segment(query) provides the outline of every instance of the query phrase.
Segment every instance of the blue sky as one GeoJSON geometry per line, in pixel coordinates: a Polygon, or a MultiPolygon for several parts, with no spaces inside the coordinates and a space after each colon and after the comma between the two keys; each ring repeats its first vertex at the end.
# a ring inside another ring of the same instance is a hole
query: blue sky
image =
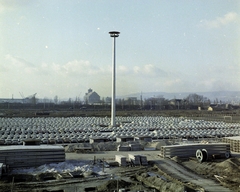
{"type": "Polygon", "coordinates": [[[117,67],[116,86],[116,96],[140,92],[192,92],[219,91],[240,91],[240,0],[234,0],[150,0],[123,0],[119,1],[109,0],[73,0],[69,1],[61,0],[0,0],[0,97],[7,98],[21,98],[19,91],[26,96],[36,93],[39,98],[52,98],[56,95],[60,98],[73,98],[78,97],[82,98],[90,87],[102,97],[111,96],[112,50],[112,39],[107,32],[114,30],[120,31],[120,35],[116,40],[116,63],[117,67]]]}

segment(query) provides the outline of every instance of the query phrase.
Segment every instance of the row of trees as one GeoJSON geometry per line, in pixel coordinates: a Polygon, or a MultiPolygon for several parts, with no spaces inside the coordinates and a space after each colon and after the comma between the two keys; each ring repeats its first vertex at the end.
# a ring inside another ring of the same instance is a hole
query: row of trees
{"type": "MultiPolygon", "coordinates": [[[[201,95],[195,94],[190,94],[183,99],[173,99],[169,100],[161,96],[142,99],[143,98],[137,99],[136,97],[122,98],[116,99],[116,108],[119,110],[155,110],[178,109],[197,109],[198,107],[205,108],[209,107],[211,103],[210,99],[201,95]]],[[[111,98],[102,98],[100,102],[89,105],[78,97],[74,99],[69,99],[65,101],[59,101],[58,95],[51,99],[46,98],[42,99],[36,99],[37,102],[29,103],[1,103],[0,108],[4,109],[5,108],[22,108],[45,109],[85,109],[106,109],[106,110],[110,109],[111,103],[111,98]]],[[[221,100],[220,102],[216,101],[221,105],[221,100]]]]}
{"type": "MultiPolygon", "coordinates": [[[[153,97],[142,99],[137,99],[136,97],[122,98],[116,99],[116,107],[119,109],[153,109],[157,110],[170,109],[193,109],[193,108],[209,106],[210,105],[210,101],[208,98],[201,95],[195,94],[189,94],[186,98],[182,99],[172,99],[170,100],[165,98],[161,96],[157,97],[153,97]]],[[[80,108],[84,106],[89,106],[86,102],[77,97],[74,99],[69,98],[67,101],[61,101],[60,103],[58,96],[55,96],[53,100],[44,98],[41,102],[46,104],[53,103],[58,106],[63,105],[68,106],[71,108],[80,108]]],[[[107,97],[108,98],[102,98],[100,102],[98,103],[92,104],[95,106],[99,106],[97,108],[101,107],[102,108],[109,108],[107,107],[111,105],[111,98],[107,97]]]]}

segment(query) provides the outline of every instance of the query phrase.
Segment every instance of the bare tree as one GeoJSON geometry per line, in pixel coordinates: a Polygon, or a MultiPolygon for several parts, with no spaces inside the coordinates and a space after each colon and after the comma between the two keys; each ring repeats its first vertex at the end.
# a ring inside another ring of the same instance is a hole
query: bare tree
{"type": "Polygon", "coordinates": [[[58,98],[57,94],[54,98],[54,103],[57,104],[58,104],[58,98]]]}
{"type": "Polygon", "coordinates": [[[208,105],[210,104],[210,100],[208,98],[201,95],[199,95],[195,93],[193,94],[189,94],[185,99],[185,100],[188,105],[201,106],[208,105]]]}

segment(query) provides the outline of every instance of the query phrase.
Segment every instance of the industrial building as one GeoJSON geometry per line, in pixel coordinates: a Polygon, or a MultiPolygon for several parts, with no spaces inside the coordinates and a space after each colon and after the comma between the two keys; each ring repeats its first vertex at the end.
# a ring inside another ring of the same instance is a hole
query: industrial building
{"type": "Polygon", "coordinates": [[[88,104],[93,104],[100,103],[100,96],[94,91],[90,88],[87,93],[85,93],[84,99],[87,105],[88,104]]]}
{"type": "Polygon", "coordinates": [[[22,93],[21,92],[22,99],[18,98],[17,99],[12,97],[13,98],[0,98],[0,103],[15,103],[30,104],[36,104],[37,102],[36,95],[37,93],[34,94],[27,97],[24,97],[22,93]]]}

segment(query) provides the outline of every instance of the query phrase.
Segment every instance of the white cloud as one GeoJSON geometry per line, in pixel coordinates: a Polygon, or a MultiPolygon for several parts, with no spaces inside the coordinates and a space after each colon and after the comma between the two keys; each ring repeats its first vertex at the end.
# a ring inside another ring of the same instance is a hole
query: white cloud
{"type": "Polygon", "coordinates": [[[166,77],[167,75],[167,73],[158,67],[152,64],[147,64],[142,67],[138,66],[134,66],[133,70],[135,74],[144,75],[144,76],[153,77],[151,78],[158,76],[166,77]]]}
{"type": "MultiPolygon", "coordinates": [[[[1,97],[10,97],[14,94],[15,98],[20,97],[19,92],[23,92],[25,96],[37,93],[37,97],[42,98],[46,97],[53,98],[56,94],[61,98],[73,98],[81,93],[81,98],[89,87],[95,91],[102,97],[111,96],[111,81],[112,69],[111,65],[107,66],[94,66],[90,61],[78,60],[69,61],[62,65],[55,63],[43,63],[40,65],[36,65],[11,55],[7,55],[4,62],[0,66],[0,74],[1,78],[0,89],[1,97]]],[[[221,88],[226,90],[227,87],[234,89],[234,87],[238,87],[240,79],[236,79],[237,74],[231,73],[233,74],[231,79],[225,79],[217,75],[219,73],[210,73],[210,77],[202,74],[197,75],[187,74],[181,74],[181,72],[166,72],[159,67],[152,64],[147,64],[143,66],[136,66],[132,67],[121,65],[117,66],[117,76],[116,80],[117,88],[117,96],[144,91],[143,92],[163,91],[167,92],[202,91],[216,90],[221,88]]],[[[225,75],[227,72],[227,67],[226,69],[225,75]]]]}
{"type": "MultiPolygon", "coordinates": [[[[2,95],[10,95],[13,93],[18,95],[19,91],[26,93],[25,95],[29,95],[33,93],[38,92],[41,97],[57,95],[65,97],[69,97],[74,96],[78,93],[88,89],[90,86],[94,89],[101,89],[101,86],[105,85],[105,90],[110,89],[111,85],[111,66],[103,67],[97,67],[93,65],[88,61],[80,60],[81,61],[76,60],[70,61],[62,65],[57,63],[43,63],[39,65],[36,65],[28,62],[23,59],[15,57],[11,55],[6,55],[5,60],[3,65],[0,65],[0,75],[2,79],[0,84],[0,88],[2,95]]],[[[127,68],[123,66],[118,67],[123,74],[127,72],[127,68]]]]}
{"type": "Polygon", "coordinates": [[[130,72],[130,71],[126,66],[120,65],[117,67],[117,72],[122,74],[126,74],[130,72]]]}
{"type": "MultiPolygon", "coordinates": [[[[61,97],[70,97],[76,95],[80,92],[83,92],[90,87],[98,92],[102,96],[110,96],[111,90],[112,66],[93,66],[90,61],[78,60],[70,61],[62,65],[57,63],[44,63],[37,65],[28,62],[20,58],[15,57],[11,55],[7,55],[3,66],[1,64],[0,73],[4,83],[0,84],[0,89],[2,90],[2,94],[9,95],[13,93],[16,95],[20,91],[25,93],[26,96],[37,92],[39,97],[51,96],[58,95],[61,97]]],[[[116,79],[118,94],[124,95],[136,91],[142,90],[142,87],[149,87],[149,92],[151,87],[155,85],[158,81],[162,82],[162,76],[158,72],[162,73],[161,69],[151,64],[141,67],[128,68],[130,67],[122,65],[117,66],[117,79],[116,79]],[[135,72],[137,68],[139,68],[139,73],[135,72]]]]}
{"type": "Polygon", "coordinates": [[[212,20],[203,20],[199,21],[202,23],[198,26],[204,27],[211,28],[218,28],[222,26],[224,26],[230,23],[236,22],[237,21],[239,16],[238,15],[238,14],[234,12],[230,12],[226,14],[222,17],[217,17],[216,19],[212,20]]]}
{"type": "Polygon", "coordinates": [[[34,72],[37,70],[35,66],[32,64],[20,58],[16,57],[14,57],[8,54],[5,58],[7,62],[2,65],[2,68],[6,71],[15,71],[19,73],[21,73],[25,72],[26,75],[34,72]]]}
{"type": "Polygon", "coordinates": [[[27,5],[31,3],[33,3],[33,1],[29,0],[1,0],[0,3],[0,13],[4,12],[5,11],[11,11],[23,6],[27,5]]]}

